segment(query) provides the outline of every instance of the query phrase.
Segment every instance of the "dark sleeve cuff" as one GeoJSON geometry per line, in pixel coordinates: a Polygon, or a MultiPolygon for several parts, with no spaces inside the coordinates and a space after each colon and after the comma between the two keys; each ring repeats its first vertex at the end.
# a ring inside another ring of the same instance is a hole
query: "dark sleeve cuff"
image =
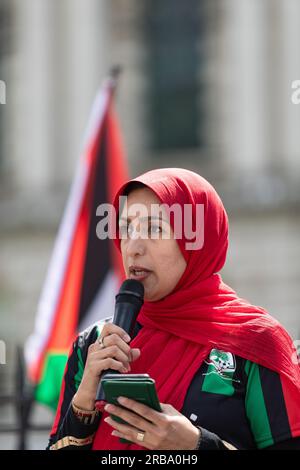
{"type": "Polygon", "coordinates": [[[200,443],[198,449],[201,450],[229,450],[229,449],[219,437],[215,434],[211,432],[206,429],[199,426],[201,433],[201,438],[200,443]]]}

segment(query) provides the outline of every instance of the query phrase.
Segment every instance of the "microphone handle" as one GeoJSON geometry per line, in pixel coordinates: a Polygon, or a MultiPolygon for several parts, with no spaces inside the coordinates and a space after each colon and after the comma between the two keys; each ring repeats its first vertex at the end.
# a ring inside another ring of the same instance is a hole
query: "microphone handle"
{"type": "Polygon", "coordinates": [[[127,302],[116,303],[114,318],[113,319],[113,323],[121,328],[131,337],[133,333],[134,328],[136,319],[140,309],[137,305],[127,302]]]}

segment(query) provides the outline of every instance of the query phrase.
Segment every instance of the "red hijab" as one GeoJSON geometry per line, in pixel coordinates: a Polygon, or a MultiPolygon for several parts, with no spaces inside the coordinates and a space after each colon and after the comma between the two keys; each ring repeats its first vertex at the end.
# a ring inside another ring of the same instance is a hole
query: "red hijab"
{"type": "MultiPolygon", "coordinates": [[[[124,184],[117,193],[114,202],[115,210],[119,209],[119,197],[130,182],[137,181],[143,183],[154,192],[161,202],[171,205],[175,203],[192,205],[193,228],[195,225],[196,204],[204,204],[204,246],[198,250],[186,251],[186,239],[177,240],[182,253],[187,262],[187,267],[175,289],[163,299],[153,302],[145,301],[137,320],[143,327],[130,345],[141,349],[141,355],[131,366],[131,373],[148,373],[155,381],[160,402],[173,405],[179,412],[182,408],[187,391],[194,375],[213,347],[230,352],[275,371],[280,374],[292,435],[300,435],[300,370],[297,360],[293,362],[292,357],[296,357],[292,340],[284,328],[261,307],[254,306],[244,299],[239,298],[233,289],[226,285],[218,273],[224,265],[228,246],[228,218],[221,200],[215,190],[203,177],[189,170],[177,168],[167,168],[150,171],[124,184]]],[[[94,440],[93,449],[144,449],[137,445],[121,444],[118,438],[111,436],[112,428],[104,422],[103,417],[94,440]]],[[[120,240],[116,238],[116,244],[120,250],[120,240]]]]}

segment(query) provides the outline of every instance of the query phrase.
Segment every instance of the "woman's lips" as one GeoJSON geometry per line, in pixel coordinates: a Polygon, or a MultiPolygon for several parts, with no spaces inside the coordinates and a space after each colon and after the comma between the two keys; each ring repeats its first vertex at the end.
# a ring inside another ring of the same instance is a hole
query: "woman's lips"
{"type": "Polygon", "coordinates": [[[139,272],[132,272],[129,274],[129,278],[132,279],[141,281],[147,278],[151,273],[151,271],[141,271],[139,272]]]}

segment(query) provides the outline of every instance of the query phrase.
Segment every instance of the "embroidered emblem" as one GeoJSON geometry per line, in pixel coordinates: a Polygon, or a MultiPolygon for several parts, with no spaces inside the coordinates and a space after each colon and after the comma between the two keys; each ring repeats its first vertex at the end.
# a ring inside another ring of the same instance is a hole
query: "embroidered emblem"
{"type": "Polygon", "coordinates": [[[216,349],[212,349],[208,360],[205,360],[205,363],[209,365],[207,372],[202,375],[216,374],[224,379],[239,382],[241,381],[233,379],[233,375],[236,369],[236,363],[235,356],[230,352],[226,352],[216,349]]]}

